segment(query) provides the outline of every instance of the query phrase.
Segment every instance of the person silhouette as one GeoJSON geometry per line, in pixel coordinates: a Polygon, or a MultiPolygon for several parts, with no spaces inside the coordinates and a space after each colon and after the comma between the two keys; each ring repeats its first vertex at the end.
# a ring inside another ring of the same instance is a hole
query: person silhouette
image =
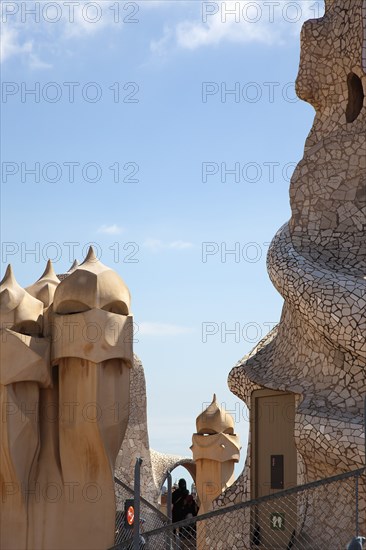
{"type": "Polygon", "coordinates": [[[178,487],[172,494],[172,519],[173,523],[180,521],[185,519],[185,515],[186,499],[189,494],[187,488],[185,479],[181,478],[178,483],[178,487]]]}
{"type": "Polygon", "coordinates": [[[364,543],[366,542],[366,538],[364,537],[358,536],[360,537],[354,537],[350,543],[347,548],[347,550],[362,550],[363,548],[364,543]]]}

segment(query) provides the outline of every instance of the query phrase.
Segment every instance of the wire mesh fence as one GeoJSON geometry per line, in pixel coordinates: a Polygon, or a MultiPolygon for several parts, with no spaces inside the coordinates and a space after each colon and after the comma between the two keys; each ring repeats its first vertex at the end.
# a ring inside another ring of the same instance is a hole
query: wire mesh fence
{"type": "Polygon", "coordinates": [[[143,532],[143,544],[139,547],[145,550],[229,550],[322,550],[326,549],[345,550],[354,536],[366,534],[366,470],[362,469],[305,485],[275,494],[214,511],[210,513],[152,530],[143,532]]]}
{"type": "MultiPolygon", "coordinates": [[[[128,527],[126,522],[124,506],[125,502],[130,499],[134,499],[134,491],[127,485],[115,477],[115,489],[117,505],[115,541],[115,545],[113,548],[133,550],[133,531],[132,527],[128,527]]],[[[151,531],[160,528],[168,524],[168,518],[163,513],[142,497],[140,497],[140,529],[141,533],[140,538],[140,547],[143,548],[144,540],[143,531],[151,531]]]]}

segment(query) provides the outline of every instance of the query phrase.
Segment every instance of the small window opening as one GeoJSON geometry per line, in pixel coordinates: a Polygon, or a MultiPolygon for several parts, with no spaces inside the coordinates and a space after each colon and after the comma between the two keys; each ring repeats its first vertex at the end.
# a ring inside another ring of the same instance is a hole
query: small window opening
{"type": "Polygon", "coordinates": [[[348,92],[348,103],[346,111],[346,121],[350,123],[354,122],[357,118],[362,110],[364,98],[364,93],[361,79],[355,74],[352,72],[347,76],[348,92]]]}

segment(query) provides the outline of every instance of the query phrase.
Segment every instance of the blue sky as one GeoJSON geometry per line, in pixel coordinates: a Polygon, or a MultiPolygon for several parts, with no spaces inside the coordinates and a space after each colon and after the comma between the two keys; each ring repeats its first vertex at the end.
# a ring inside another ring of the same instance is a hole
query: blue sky
{"type": "Polygon", "coordinates": [[[265,265],[266,250],[275,232],[290,216],[288,193],[290,175],[303,153],[304,142],[314,118],[313,108],[295,98],[293,85],[299,64],[299,37],[302,20],[323,14],[323,1],[271,2],[210,2],[168,0],[136,2],[79,2],[72,16],[68,2],[55,2],[44,11],[45,2],[2,2],[2,240],[1,271],[11,261],[18,281],[25,287],[41,275],[47,257],[55,259],[56,272],[66,272],[74,256],[81,261],[89,243],[94,242],[102,261],[120,273],[131,290],[136,329],[135,351],[143,361],[147,381],[150,446],[160,451],[188,455],[196,417],[215,391],[220,401],[233,411],[245,453],[248,424],[245,408],[227,389],[227,376],[232,366],[257,343],[279,319],[282,300],[269,281],[265,265]],[[39,10],[34,16],[23,7],[39,10]]]}

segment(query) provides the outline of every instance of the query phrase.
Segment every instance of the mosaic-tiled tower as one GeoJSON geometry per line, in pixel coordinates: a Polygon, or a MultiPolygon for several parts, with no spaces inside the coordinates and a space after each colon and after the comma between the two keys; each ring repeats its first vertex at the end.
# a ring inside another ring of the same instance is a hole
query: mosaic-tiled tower
{"type": "MultiPolygon", "coordinates": [[[[294,407],[287,428],[292,429],[297,473],[294,481],[300,483],[361,467],[364,462],[363,406],[366,390],[366,136],[366,3],[362,0],[326,0],[325,15],[321,18],[307,21],[302,28],[300,67],[296,85],[298,96],[312,105],[316,112],[314,123],[306,142],[304,156],[298,165],[291,180],[290,193],[292,217],[274,236],[268,255],[268,270],[271,280],[285,300],[280,323],[260,344],[229,373],[229,384],[231,391],[246,402],[252,414],[251,441],[253,437],[254,391],[276,391],[292,396],[294,407]]],[[[249,497],[253,489],[251,449],[245,472],[234,489],[249,497]]]]}
{"type": "MultiPolygon", "coordinates": [[[[292,217],[274,236],[268,255],[268,271],[273,284],[285,300],[280,322],[260,343],[231,370],[228,380],[231,391],[246,403],[250,412],[250,434],[246,464],[243,472],[232,486],[215,500],[215,508],[278,492],[296,485],[362,467],[364,463],[363,403],[366,393],[366,245],[365,240],[366,218],[366,0],[325,0],[325,16],[305,22],[301,36],[301,56],[297,87],[298,96],[312,105],[316,112],[313,126],[306,142],[304,156],[298,165],[291,180],[290,193],[292,217]]],[[[290,548],[301,538],[301,547],[312,550],[314,539],[323,547],[346,548],[347,536],[354,528],[355,493],[339,483],[334,494],[326,487],[318,491],[316,499],[298,496],[275,501],[273,506],[246,508],[236,517],[240,530],[230,533],[237,548],[268,547],[268,541],[274,541],[270,512],[278,512],[285,521],[283,530],[276,532],[277,547],[290,548]],[[335,497],[342,505],[342,518],[334,514],[335,497]],[[337,540],[332,539],[335,528],[339,528],[337,540]],[[317,517],[321,508],[322,520],[317,517]]],[[[220,548],[223,533],[230,532],[231,522],[229,517],[210,524],[210,549],[220,548]]],[[[365,482],[359,482],[359,532],[365,532],[365,482]]]]}

